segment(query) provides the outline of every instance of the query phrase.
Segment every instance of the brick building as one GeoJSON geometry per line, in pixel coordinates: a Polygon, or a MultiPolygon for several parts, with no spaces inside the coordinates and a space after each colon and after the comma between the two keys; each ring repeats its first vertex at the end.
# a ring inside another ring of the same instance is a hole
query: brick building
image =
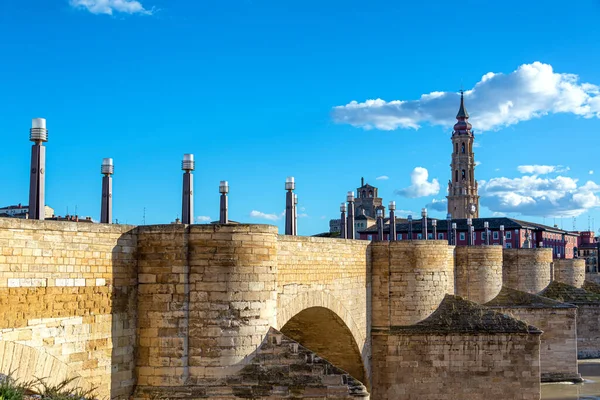
{"type": "Polygon", "coordinates": [[[594,232],[590,231],[579,232],[579,238],[577,246],[578,257],[586,259],[586,272],[596,273],[600,272],[599,269],[599,262],[598,257],[600,253],[600,243],[597,238],[594,237],[594,232]]]}

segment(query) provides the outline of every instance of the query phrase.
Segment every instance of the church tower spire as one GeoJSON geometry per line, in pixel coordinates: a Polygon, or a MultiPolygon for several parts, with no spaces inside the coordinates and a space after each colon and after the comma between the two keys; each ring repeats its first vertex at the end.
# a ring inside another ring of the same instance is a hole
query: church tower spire
{"type": "Polygon", "coordinates": [[[464,103],[464,91],[461,90],[460,105],[456,118],[457,120],[451,137],[453,149],[451,167],[451,178],[448,184],[448,212],[454,219],[475,218],[479,218],[479,204],[478,185],[474,175],[475,164],[473,151],[474,135],[472,131],[472,125],[468,122],[469,116],[464,103]]]}

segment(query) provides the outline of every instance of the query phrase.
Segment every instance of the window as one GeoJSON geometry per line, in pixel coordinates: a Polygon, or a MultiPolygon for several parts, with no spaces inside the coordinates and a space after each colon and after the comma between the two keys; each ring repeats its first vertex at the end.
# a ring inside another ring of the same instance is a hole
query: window
{"type": "Polygon", "coordinates": [[[402,234],[400,233],[398,234],[397,235],[397,240],[402,240],[402,234]]]}
{"type": "Polygon", "coordinates": [[[370,240],[372,240],[372,235],[367,235],[367,239],[370,240]]]}
{"type": "Polygon", "coordinates": [[[457,155],[459,151],[458,148],[458,143],[456,143],[455,146],[455,151],[457,155]]]}
{"type": "Polygon", "coordinates": [[[423,238],[421,233],[418,233],[417,235],[417,239],[420,240],[423,238]]]}
{"type": "Polygon", "coordinates": [[[464,232],[460,232],[460,240],[463,241],[465,240],[465,234],[464,232]]]}
{"type": "Polygon", "coordinates": [[[506,243],[506,248],[512,248],[512,246],[510,242],[506,243]]]}
{"type": "Polygon", "coordinates": [[[493,239],[497,240],[498,238],[499,240],[499,232],[495,231],[494,233],[493,231],[493,239]]]}
{"type": "Polygon", "coordinates": [[[506,233],[506,239],[509,239],[509,241],[512,237],[511,232],[509,231],[507,232],[506,233]]]}
{"type": "Polygon", "coordinates": [[[444,234],[442,233],[438,233],[438,240],[443,240],[444,238],[444,234]]]}
{"type": "Polygon", "coordinates": [[[462,143],[461,150],[461,151],[464,155],[465,151],[465,145],[466,144],[462,143]]]}
{"type": "Polygon", "coordinates": [[[486,237],[485,232],[481,232],[481,240],[486,240],[486,237]]]}
{"type": "Polygon", "coordinates": [[[466,178],[466,172],[463,168],[462,173],[462,179],[465,180],[466,178]]]}
{"type": "Polygon", "coordinates": [[[455,173],[455,182],[458,182],[458,170],[456,170],[455,173]]]}
{"type": "Polygon", "coordinates": [[[433,240],[433,233],[428,233],[428,238],[429,240],[433,240]]]}
{"type": "Polygon", "coordinates": [[[369,197],[372,198],[373,196],[373,191],[369,191],[369,197]]]}

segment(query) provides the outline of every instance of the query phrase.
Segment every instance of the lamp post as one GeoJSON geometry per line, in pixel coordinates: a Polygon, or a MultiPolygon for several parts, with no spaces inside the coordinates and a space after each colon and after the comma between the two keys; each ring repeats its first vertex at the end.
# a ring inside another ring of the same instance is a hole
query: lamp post
{"type": "Polygon", "coordinates": [[[473,233],[472,226],[472,220],[471,218],[467,218],[468,234],[468,246],[472,246],[473,244],[473,236],[472,231],[473,233]]]}
{"type": "Polygon", "coordinates": [[[294,201],[293,214],[294,218],[293,223],[293,235],[296,236],[297,236],[297,230],[298,214],[297,212],[298,198],[297,194],[294,194],[294,201]]]}
{"type": "Polygon", "coordinates": [[[34,144],[32,145],[30,175],[29,208],[29,218],[32,219],[45,220],[45,169],[46,149],[42,144],[48,141],[48,132],[46,128],[46,120],[43,118],[32,118],[32,126],[30,130],[30,139],[34,144]]]}
{"type": "Polygon", "coordinates": [[[182,224],[193,224],[193,217],[194,213],[193,208],[193,176],[192,172],[195,169],[194,154],[184,154],[182,164],[182,170],[184,171],[183,178],[183,187],[182,210],[182,224]]]}
{"type": "Polygon", "coordinates": [[[285,227],[285,235],[294,235],[294,195],[293,191],[295,188],[295,182],[294,177],[287,177],[285,183],[286,196],[285,227]]]}
{"type": "Polygon", "coordinates": [[[347,208],[346,203],[341,203],[340,208],[341,217],[340,220],[340,238],[345,239],[347,238],[346,225],[346,214],[347,208]]]}
{"type": "Polygon", "coordinates": [[[505,248],[505,231],[504,233],[505,228],[504,225],[500,225],[499,230],[500,228],[500,239],[501,247],[504,248],[505,248]]]}
{"type": "Polygon", "coordinates": [[[391,241],[395,241],[397,236],[396,229],[396,221],[395,212],[396,206],[395,201],[390,201],[389,204],[389,210],[390,214],[389,223],[390,228],[389,235],[389,240],[391,241]]]}
{"type": "Polygon", "coordinates": [[[489,222],[487,221],[485,221],[484,224],[485,231],[486,245],[489,245],[489,222]]]}
{"type": "Polygon", "coordinates": [[[452,242],[451,244],[455,246],[457,245],[457,225],[456,223],[452,223],[452,242]]]}
{"type": "Polygon", "coordinates": [[[451,225],[452,217],[450,213],[448,213],[446,218],[447,226],[447,236],[448,244],[452,245],[451,230],[451,225]]]}
{"type": "Polygon", "coordinates": [[[437,240],[437,220],[433,219],[432,222],[433,240],[437,240]]]}
{"type": "Polygon", "coordinates": [[[100,222],[110,224],[112,221],[112,176],[111,176],[114,172],[113,158],[104,158],[101,165],[101,173],[103,174],[102,183],[101,215],[100,222]]]}
{"type": "Polygon", "coordinates": [[[412,222],[412,215],[408,215],[407,217],[408,221],[408,239],[411,240],[413,239],[412,222]]]}
{"type": "Polygon", "coordinates": [[[354,192],[350,191],[347,194],[348,211],[347,224],[347,239],[355,239],[355,231],[354,227],[355,223],[354,216],[354,192]]]}
{"type": "Polygon", "coordinates": [[[427,214],[427,210],[426,208],[422,208],[421,214],[422,218],[422,232],[423,240],[428,240],[427,214]]]}
{"type": "Polygon", "coordinates": [[[220,181],[219,188],[219,192],[221,193],[220,200],[220,213],[219,224],[228,224],[228,196],[229,188],[228,181],[220,181]]]}
{"type": "Polygon", "coordinates": [[[384,231],[383,233],[384,228],[383,211],[384,210],[379,209],[378,208],[376,212],[377,218],[377,225],[378,241],[383,241],[384,231]]]}

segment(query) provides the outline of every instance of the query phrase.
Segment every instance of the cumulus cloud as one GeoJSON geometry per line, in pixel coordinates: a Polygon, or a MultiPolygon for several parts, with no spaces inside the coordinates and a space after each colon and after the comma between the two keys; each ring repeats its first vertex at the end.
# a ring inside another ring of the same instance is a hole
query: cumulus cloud
{"type": "Polygon", "coordinates": [[[211,220],[212,219],[208,216],[197,216],[196,219],[197,222],[210,222],[211,220]]]}
{"type": "Polygon", "coordinates": [[[250,217],[264,219],[272,221],[276,221],[280,219],[282,216],[281,214],[270,214],[261,212],[256,210],[252,210],[250,213],[250,217]]]}
{"type": "Polygon", "coordinates": [[[384,175],[377,177],[376,180],[388,180],[389,178],[388,176],[384,175]]]}
{"type": "Polygon", "coordinates": [[[432,202],[428,203],[426,206],[427,209],[431,209],[442,212],[447,210],[447,199],[443,199],[439,200],[433,199],[432,202]]]}
{"type": "Polygon", "coordinates": [[[569,177],[559,176],[553,178],[530,175],[511,179],[503,177],[492,179],[488,181],[480,181],[479,186],[482,204],[487,207],[493,212],[504,213],[516,213],[524,215],[549,217],[556,216],[577,216],[593,208],[600,207],[600,198],[597,194],[600,190],[600,186],[590,180],[583,185],[578,185],[578,180],[569,177]]]}
{"type": "Polygon", "coordinates": [[[132,14],[143,14],[150,15],[153,13],[153,9],[149,10],[145,8],[139,1],[133,0],[70,0],[70,4],[72,7],[85,9],[94,14],[106,14],[111,15],[115,12],[118,12],[132,14]]]}
{"type": "Polygon", "coordinates": [[[517,167],[517,169],[520,173],[525,174],[539,175],[543,175],[555,172],[556,173],[569,171],[571,169],[568,167],[564,167],[561,165],[551,166],[553,165],[522,165],[517,167]]]}
{"type": "Polygon", "coordinates": [[[415,213],[414,212],[410,210],[405,210],[401,209],[395,211],[395,216],[398,218],[405,218],[409,215],[415,215],[415,213]]]}
{"type": "MultiPolygon", "coordinates": [[[[577,75],[566,73],[556,73],[551,65],[538,62],[523,64],[509,74],[488,72],[471,90],[464,91],[465,100],[474,128],[482,130],[493,130],[549,114],[560,113],[568,113],[587,118],[600,118],[600,86],[587,83],[580,83],[577,75]]],[[[408,128],[417,129],[424,123],[448,127],[454,125],[460,97],[459,93],[438,91],[423,95],[417,100],[400,100],[386,101],[381,99],[369,100],[362,102],[353,101],[345,105],[334,107],[332,115],[334,121],[368,129],[393,130],[399,128],[408,128]]]]}
{"type": "Polygon", "coordinates": [[[397,190],[394,192],[402,197],[414,198],[435,195],[439,194],[440,188],[438,180],[433,178],[431,182],[428,181],[428,169],[421,167],[416,167],[411,173],[411,184],[409,187],[397,190]]]}

